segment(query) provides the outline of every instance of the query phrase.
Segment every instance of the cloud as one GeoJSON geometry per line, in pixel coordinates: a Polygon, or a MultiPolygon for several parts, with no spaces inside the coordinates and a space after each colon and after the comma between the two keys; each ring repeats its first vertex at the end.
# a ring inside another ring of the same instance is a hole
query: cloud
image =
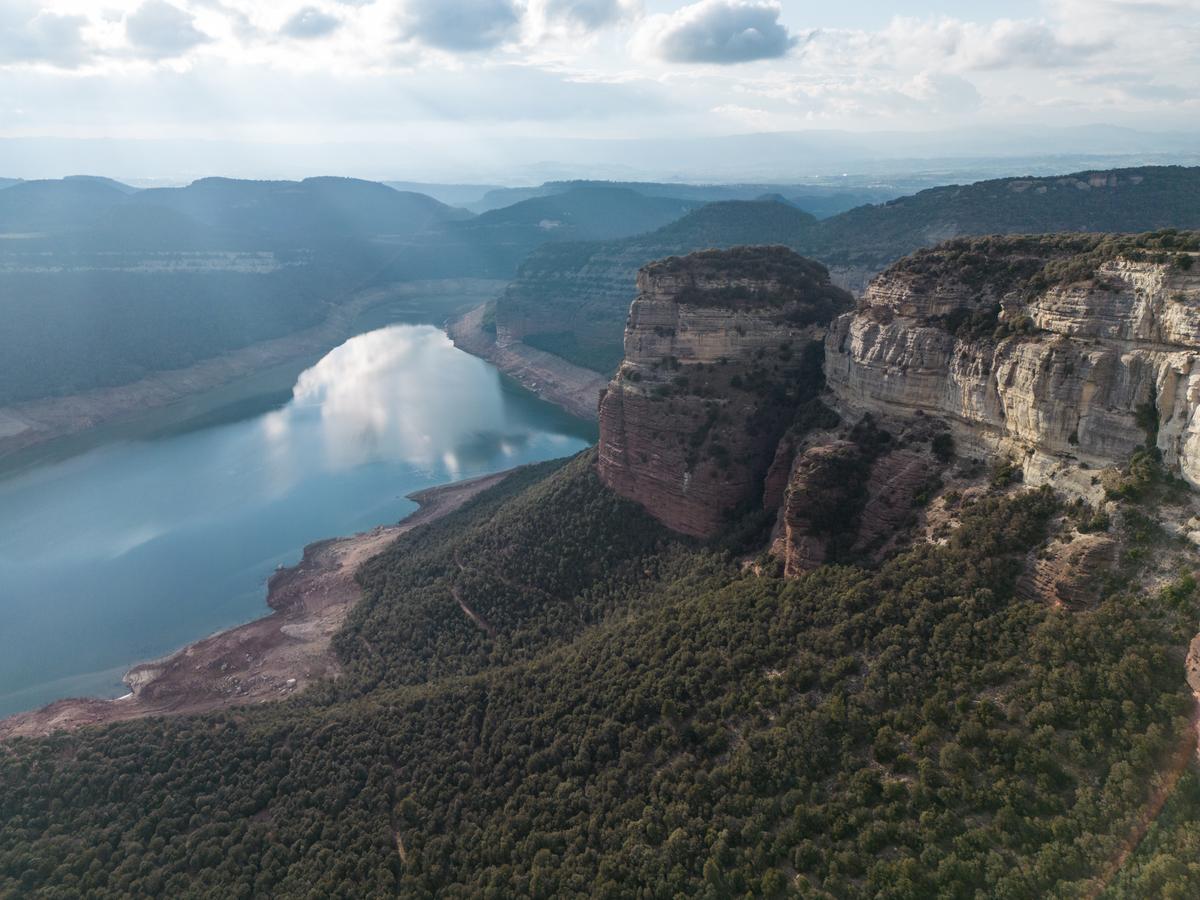
{"type": "Polygon", "coordinates": [[[795,75],[778,73],[742,90],[742,97],[757,99],[758,107],[724,106],[715,111],[744,119],[773,117],[776,128],[801,128],[806,121],[847,119],[864,120],[874,122],[902,119],[907,126],[923,125],[940,115],[969,116],[982,107],[983,98],[974,84],[956,75],[923,70],[910,77],[891,72],[878,74],[860,71],[843,78],[818,75],[795,75]]]}
{"type": "Polygon", "coordinates": [[[440,49],[451,51],[479,51],[493,48],[515,37],[521,22],[521,12],[512,0],[408,0],[400,18],[401,37],[440,49]]]}
{"type": "Polygon", "coordinates": [[[156,58],[167,58],[181,55],[196,46],[211,39],[195,27],[191,14],[162,0],[147,0],[140,7],[125,19],[126,34],[131,44],[156,58]]]}
{"type": "Polygon", "coordinates": [[[667,62],[733,64],[782,57],[798,42],[779,20],[781,8],[778,2],[749,2],[745,0],[702,0],[670,14],[661,14],[648,18],[635,37],[635,47],[667,62]]]}
{"type": "Polygon", "coordinates": [[[327,14],[316,8],[309,6],[299,10],[286,21],[280,29],[280,33],[288,37],[299,39],[313,39],[326,36],[337,30],[341,24],[341,20],[335,16],[327,14]]]}
{"type": "Polygon", "coordinates": [[[58,14],[39,9],[34,3],[17,1],[0,7],[0,65],[12,63],[45,63],[65,68],[77,66],[88,58],[89,50],[83,38],[82,29],[88,21],[82,16],[58,14]]]}
{"type": "Polygon", "coordinates": [[[956,75],[924,71],[918,74],[902,88],[902,93],[911,99],[927,112],[934,113],[962,114],[976,111],[982,104],[982,96],[973,83],[956,75]]]}
{"type": "Polygon", "coordinates": [[[1130,100],[1145,100],[1154,102],[1173,103],[1196,100],[1195,90],[1176,84],[1159,82],[1155,77],[1144,72],[1125,72],[1107,72],[1090,75],[1079,79],[1082,84],[1098,86],[1108,91],[1119,101],[1130,100]]]}
{"type": "Polygon", "coordinates": [[[950,73],[1013,70],[1030,71],[1078,67],[1088,64],[1099,54],[1112,47],[1108,39],[1080,40],[1042,22],[1001,19],[984,23],[949,18],[927,19],[895,18],[881,31],[823,29],[814,32],[805,40],[801,55],[806,65],[818,69],[839,70],[851,62],[856,69],[873,68],[888,70],[924,70],[932,66],[950,73]]]}
{"type": "Polygon", "coordinates": [[[1007,20],[1000,20],[987,26],[965,29],[961,54],[965,67],[977,69],[995,69],[1024,67],[1037,69],[1067,67],[1086,60],[1104,48],[1101,44],[1068,42],[1063,40],[1050,28],[1042,23],[1007,20]]]}
{"type": "Polygon", "coordinates": [[[628,6],[619,0],[542,0],[533,4],[531,11],[549,25],[556,25],[586,31],[594,31],[617,23],[628,14],[628,6]]]}
{"type": "Polygon", "coordinates": [[[968,22],[954,19],[918,20],[897,18],[880,34],[881,44],[877,49],[887,63],[902,60],[927,63],[940,60],[954,70],[1047,69],[1069,67],[1085,62],[1108,46],[1103,42],[1083,42],[1066,40],[1043,22],[1002,19],[987,23],[968,22]]]}

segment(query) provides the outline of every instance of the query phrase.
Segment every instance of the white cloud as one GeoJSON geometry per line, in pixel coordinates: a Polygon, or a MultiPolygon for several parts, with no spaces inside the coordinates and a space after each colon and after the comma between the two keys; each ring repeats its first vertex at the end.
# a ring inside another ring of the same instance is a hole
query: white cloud
{"type": "Polygon", "coordinates": [[[147,0],[125,19],[126,35],[132,45],[154,58],[168,58],[182,55],[194,47],[211,39],[195,26],[193,16],[186,11],[161,0],[147,0]]]}
{"type": "Polygon", "coordinates": [[[1105,48],[1102,43],[1071,41],[1064,38],[1044,23],[1003,19],[984,24],[945,19],[932,23],[901,19],[893,22],[885,35],[895,52],[939,53],[951,67],[962,70],[1027,68],[1037,69],[1067,67],[1082,63],[1105,48]]]}
{"type": "Polygon", "coordinates": [[[779,20],[782,10],[779,3],[756,0],[702,0],[671,13],[655,15],[644,21],[633,42],[638,50],[668,62],[732,64],[782,57],[795,45],[796,40],[779,20]]]}
{"type": "Polygon", "coordinates": [[[491,49],[516,37],[521,21],[521,9],[511,0],[407,0],[400,18],[401,37],[441,50],[471,52],[491,49]]]}
{"type": "MultiPolygon", "coordinates": [[[[1144,128],[1188,128],[1200,101],[1193,85],[1200,83],[1200,0],[1042,0],[1043,18],[989,18],[962,4],[957,17],[899,17],[873,27],[816,28],[805,4],[746,0],[643,0],[611,0],[0,0],[0,109],[0,134],[104,134],[214,133],[224,124],[255,134],[317,135],[323,125],[399,139],[417,122],[490,141],[498,132],[616,138],[814,127],[856,129],[931,129],[1006,122],[1073,124],[1102,121],[1144,128]]],[[[820,22],[838,22],[836,10],[824,9],[820,22]]]]}
{"type": "Polygon", "coordinates": [[[877,127],[890,120],[888,127],[895,127],[898,121],[907,126],[926,126],[938,115],[969,116],[982,106],[982,97],[975,85],[962,77],[924,70],[910,77],[889,73],[857,72],[848,77],[812,74],[806,75],[780,75],[743,85],[739,92],[744,99],[741,105],[725,105],[714,111],[757,123],[765,130],[797,129],[818,121],[870,121],[877,127]],[[758,106],[746,105],[745,99],[753,99],[758,106]],[[772,119],[773,126],[765,127],[772,119]]]}
{"type": "Polygon", "coordinates": [[[90,54],[81,32],[88,20],[80,15],[65,15],[41,9],[35,3],[18,0],[7,0],[0,8],[0,65],[11,63],[44,63],[61,67],[74,67],[85,61],[90,54]]]}
{"type": "Polygon", "coordinates": [[[620,0],[535,0],[530,6],[530,16],[548,26],[562,26],[569,29],[592,31],[614,25],[631,13],[630,5],[620,0]]]}
{"type": "Polygon", "coordinates": [[[949,73],[1015,69],[1034,70],[1077,67],[1087,63],[1110,46],[1107,40],[1082,40],[1070,38],[1043,22],[1003,19],[982,23],[950,18],[928,19],[895,18],[880,31],[820,29],[808,35],[799,54],[811,65],[832,70],[872,68],[925,70],[932,66],[949,73]]]}
{"type": "Polygon", "coordinates": [[[286,21],[280,30],[283,35],[298,39],[313,39],[327,36],[337,30],[342,21],[337,17],[324,12],[312,6],[308,6],[299,10],[286,21]]]}

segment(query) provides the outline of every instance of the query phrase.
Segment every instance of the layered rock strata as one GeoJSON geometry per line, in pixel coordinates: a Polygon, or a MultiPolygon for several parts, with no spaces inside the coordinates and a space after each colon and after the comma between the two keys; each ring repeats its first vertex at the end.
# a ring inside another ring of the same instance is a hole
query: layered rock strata
{"type": "Polygon", "coordinates": [[[733,510],[762,501],[764,479],[781,437],[801,403],[819,388],[821,343],[829,319],[850,306],[851,296],[831,284],[826,270],[782,247],[707,251],[652,264],[641,269],[625,333],[625,360],[600,401],[599,477],[620,494],[638,501],[670,528],[697,537],[715,536],[733,510]]]}
{"type": "Polygon", "coordinates": [[[1160,450],[1166,466],[1193,484],[1200,484],[1200,265],[1192,265],[1195,253],[1137,254],[1151,259],[1136,260],[1120,255],[1096,263],[1092,269],[1025,239],[992,240],[982,268],[968,245],[958,241],[899,263],[872,281],[858,310],[837,319],[827,337],[825,373],[837,407],[846,412],[908,417],[918,411],[944,417],[964,445],[1013,457],[1032,483],[1072,477],[1083,491],[1090,479],[1078,479],[1079,468],[1121,464],[1148,441],[1160,450]]]}

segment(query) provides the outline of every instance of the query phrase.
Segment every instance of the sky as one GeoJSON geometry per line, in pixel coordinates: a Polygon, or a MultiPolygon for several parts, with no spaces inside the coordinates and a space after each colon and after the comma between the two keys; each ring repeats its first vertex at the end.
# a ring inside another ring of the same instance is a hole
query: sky
{"type": "Polygon", "coordinates": [[[818,2],[795,0],[54,0],[0,0],[0,138],[257,142],[277,145],[334,143],[419,148],[451,167],[457,155],[474,160],[506,142],[575,139],[675,139],[747,133],[843,130],[852,132],[954,130],[1103,123],[1149,130],[1194,129],[1200,99],[1200,0],[1022,0],[940,3],[921,0],[818,2]]]}

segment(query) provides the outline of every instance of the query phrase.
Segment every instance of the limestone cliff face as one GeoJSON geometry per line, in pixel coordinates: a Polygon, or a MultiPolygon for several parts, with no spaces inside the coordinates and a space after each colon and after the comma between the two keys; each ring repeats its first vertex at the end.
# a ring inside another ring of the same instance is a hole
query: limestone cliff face
{"type": "Polygon", "coordinates": [[[782,435],[802,401],[814,395],[819,385],[821,344],[828,320],[851,304],[851,296],[832,285],[824,268],[781,247],[707,251],[652,264],[641,269],[625,335],[625,360],[601,400],[598,468],[602,480],[619,493],[639,502],[669,527],[689,535],[708,537],[719,532],[729,512],[744,505],[761,502],[766,475],[782,435]]]}
{"type": "MultiPolygon", "coordinates": [[[[1085,235],[958,240],[908,258],[875,279],[856,310],[823,268],[781,248],[741,248],[668,259],[642,268],[625,332],[624,361],[601,399],[598,468],[603,481],[677,531],[705,538],[719,534],[732,514],[759,508],[777,515],[770,548],[792,576],[830,562],[878,562],[927,523],[926,506],[949,482],[965,489],[987,471],[970,459],[1000,454],[1021,466],[1029,483],[1049,482],[1095,502],[1105,491],[1098,469],[1122,465],[1153,440],[1167,466],[1200,485],[1200,261],[1200,235],[1173,235],[1132,238],[1085,235]]],[[[1112,554],[1112,544],[1088,537],[1070,558],[1038,558],[1025,588],[1032,594],[1075,605],[1087,593],[1086,569],[1112,554]]]]}
{"type": "Polygon", "coordinates": [[[856,312],[841,316],[828,331],[825,376],[840,410],[903,417],[919,411],[944,418],[964,445],[1009,455],[1024,466],[1026,479],[1037,482],[1078,473],[1080,462],[1095,468],[1122,463],[1151,436],[1167,464],[1194,485],[1200,482],[1200,266],[1189,263],[1195,254],[1153,254],[1158,261],[1134,261],[1121,255],[1098,263],[1089,271],[1073,269],[1052,253],[1031,256],[1030,239],[1012,239],[991,250],[985,269],[951,249],[919,255],[890,269],[873,280],[856,312]]]}

